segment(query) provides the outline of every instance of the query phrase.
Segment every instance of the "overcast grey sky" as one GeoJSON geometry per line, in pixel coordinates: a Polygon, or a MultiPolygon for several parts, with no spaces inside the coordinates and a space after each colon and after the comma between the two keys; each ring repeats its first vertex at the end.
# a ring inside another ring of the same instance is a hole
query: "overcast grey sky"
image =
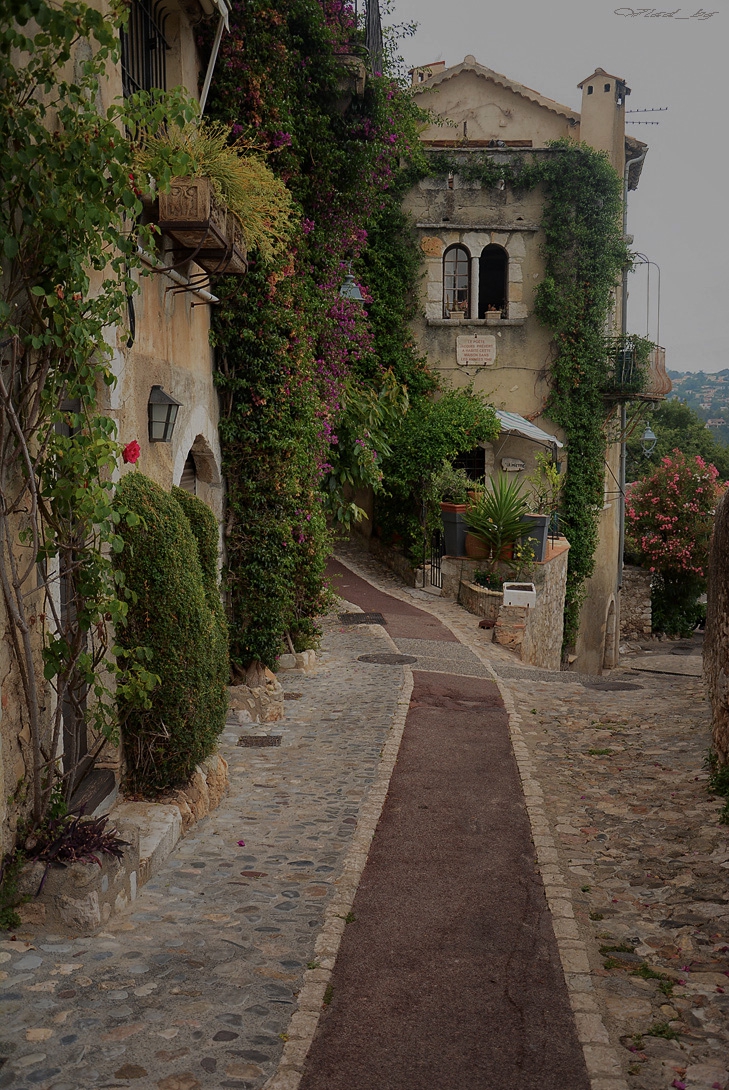
{"type": "MultiPolygon", "coordinates": [[[[650,145],[638,190],[629,195],[629,231],[634,237],[634,247],[659,265],[661,272],[660,339],[669,369],[712,372],[729,367],[727,347],[729,210],[728,95],[729,4],[725,1],[699,6],[623,7],[608,0],[507,0],[489,3],[477,0],[393,0],[391,13],[383,18],[386,24],[417,21],[416,35],[403,41],[401,50],[408,67],[441,59],[452,66],[471,53],[481,63],[579,111],[582,97],[576,85],[598,67],[625,79],[632,90],[626,108],[669,107],[665,113],[627,115],[635,121],[659,121],[658,125],[628,125],[627,132],[650,145]],[[671,16],[645,15],[645,11],[675,13],[671,16]]],[[[629,327],[632,332],[646,333],[645,267],[631,276],[629,327]]],[[[650,338],[656,340],[655,272],[652,268],[650,338]]]]}

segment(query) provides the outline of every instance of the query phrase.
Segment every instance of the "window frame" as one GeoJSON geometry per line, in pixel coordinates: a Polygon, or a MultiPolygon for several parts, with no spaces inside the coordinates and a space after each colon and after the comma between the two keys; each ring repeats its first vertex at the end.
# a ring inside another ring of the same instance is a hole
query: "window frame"
{"type": "Polygon", "coordinates": [[[462,313],[464,319],[470,319],[472,308],[472,266],[472,256],[469,249],[461,242],[449,245],[443,253],[442,264],[442,314],[444,319],[450,318],[451,312],[462,313]],[[447,272],[448,257],[456,251],[461,251],[464,255],[466,266],[466,286],[459,285],[459,277],[463,277],[464,273],[458,271],[459,261],[456,257],[452,274],[447,272]],[[458,299],[457,293],[465,290],[465,299],[458,299]],[[449,294],[453,297],[453,308],[448,305],[449,294]],[[461,309],[456,304],[465,302],[465,308],[461,309]],[[452,279],[453,283],[449,285],[448,278],[452,279]]]}
{"type": "Polygon", "coordinates": [[[140,91],[167,90],[166,55],[171,48],[165,36],[165,26],[169,12],[165,10],[165,0],[130,0],[127,24],[121,31],[121,67],[123,94],[125,99],[140,91]]]}

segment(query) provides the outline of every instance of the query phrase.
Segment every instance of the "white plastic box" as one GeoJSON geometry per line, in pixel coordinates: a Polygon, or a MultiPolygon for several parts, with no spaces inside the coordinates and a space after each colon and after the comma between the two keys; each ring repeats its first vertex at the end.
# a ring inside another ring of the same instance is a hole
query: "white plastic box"
{"type": "Polygon", "coordinates": [[[526,606],[535,607],[537,599],[536,589],[534,583],[527,583],[505,582],[503,585],[503,592],[504,596],[503,601],[503,606],[526,606]]]}

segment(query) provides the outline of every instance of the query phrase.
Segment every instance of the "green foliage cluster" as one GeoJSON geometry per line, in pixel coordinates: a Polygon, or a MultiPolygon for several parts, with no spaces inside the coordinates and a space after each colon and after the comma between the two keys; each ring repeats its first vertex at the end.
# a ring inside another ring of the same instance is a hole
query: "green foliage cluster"
{"type": "Polygon", "coordinates": [[[419,260],[399,205],[402,188],[401,159],[411,163],[421,155],[416,126],[418,111],[390,77],[368,75],[364,96],[353,94],[341,55],[364,51],[361,31],[355,27],[350,5],[316,0],[252,0],[231,12],[231,34],[224,38],[209,107],[211,115],[268,152],[267,162],[290,191],[301,223],[288,256],[266,268],[253,250],[248,276],[224,287],[224,304],[215,311],[213,332],[222,409],[220,429],[224,468],[229,487],[226,538],[233,665],[242,669],[255,659],[273,668],[288,634],[296,646],[306,646],[317,635],[316,618],[328,602],[322,574],[331,542],[325,514],[346,525],[354,517],[353,488],[379,485],[392,417],[405,410],[405,388],[410,396],[433,387],[407,327],[419,260]],[[364,308],[340,298],[339,289],[350,263],[365,298],[364,308]]]}
{"type": "MultiPolygon", "coordinates": [[[[493,410],[480,395],[467,388],[445,390],[436,398],[422,396],[413,401],[408,412],[391,438],[391,453],[383,462],[383,492],[375,498],[375,520],[386,540],[398,535],[407,551],[420,557],[422,553],[422,518],[429,522],[428,496],[432,498],[431,479],[442,471],[444,461],[452,462],[459,453],[472,450],[478,443],[495,439],[499,433],[499,423],[493,410]]],[[[431,504],[434,514],[439,518],[437,504],[431,504]]]]}
{"type": "Polygon", "coordinates": [[[603,430],[606,360],[610,350],[604,335],[613,292],[629,256],[622,234],[622,182],[604,153],[565,140],[554,143],[546,153],[510,154],[508,163],[487,154],[432,156],[432,173],[456,173],[491,187],[502,181],[524,191],[540,186],[545,198],[543,213],[545,275],[537,290],[535,313],[553,335],[553,357],[550,368],[551,391],[547,407],[551,419],[565,430],[569,464],[561,497],[562,518],[570,544],[565,613],[565,644],[572,644],[576,638],[585,582],[594,571],[594,556],[598,538],[598,517],[602,507],[606,438],[603,430]]]}
{"type": "MultiPolygon", "coordinates": [[[[101,110],[98,89],[110,65],[118,63],[121,6],[104,13],[76,0],[61,2],[0,0],[0,174],[4,184],[0,207],[0,252],[4,260],[0,288],[0,339],[4,351],[0,383],[0,575],[9,623],[8,636],[21,682],[32,750],[31,791],[34,821],[43,820],[56,780],[64,708],[67,714],[65,792],[72,791],[80,737],[91,727],[95,744],[116,737],[113,701],[104,680],[117,671],[106,622],[122,623],[128,602],[108,556],[123,547],[119,527],[128,514],[113,505],[110,475],[120,457],[114,422],[99,409],[98,393],[114,382],[103,331],[124,326],[128,298],[137,290],[138,248],[154,244],[150,229],[131,230],[143,207],[132,184],[133,139],[139,132],[158,128],[167,121],[185,124],[192,111],[182,95],[137,96],[101,110]],[[48,717],[44,680],[55,690],[54,713],[48,717]],[[42,677],[36,651],[43,642],[42,677]]],[[[151,679],[129,649],[122,684],[127,697],[143,699],[151,679]]]]}
{"type": "MultiPolygon", "coordinates": [[[[729,480],[729,448],[717,440],[693,408],[679,399],[663,401],[654,412],[644,418],[642,412],[640,421],[626,444],[627,450],[626,475],[629,482],[644,477],[653,467],[659,465],[662,458],[677,449],[687,456],[700,456],[707,462],[716,466],[723,481],[729,480]],[[644,429],[649,425],[658,439],[653,452],[647,455],[643,452],[641,439],[644,429]]],[[[640,413],[640,409],[635,409],[634,413],[640,413]]]]}
{"type": "Polygon", "coordinates": [[[490,568],[495,568],[503,549],[518,542],[524,533],[523,518],[528,509],[528,505],[522,482],[514,478],[510,479],[505,475],[501,475],[490,482],[483,495],[478,497],[465,514],[469,530],[477,536],[490,549],[490,568]]]}
{"type": "Polygon", "coordinates": [[[177,489],[174,497],[137,471],[124,475],[117,488],[117,501],[138,517],[135,525],[121,528],[125,547],[115,561],[133,595],[125,624],[117,634],[121,647],[143,646],[149,649],[148,669],[159,678],[144,707],[121,698],[118,703],[130,789],[151,796],[188,781],[196,765],[212,752],[224,724],[227,708],[228,657],[225,621],[218,603],[216,568],[217,547],[215,519],[203,503],[177,489]]]}

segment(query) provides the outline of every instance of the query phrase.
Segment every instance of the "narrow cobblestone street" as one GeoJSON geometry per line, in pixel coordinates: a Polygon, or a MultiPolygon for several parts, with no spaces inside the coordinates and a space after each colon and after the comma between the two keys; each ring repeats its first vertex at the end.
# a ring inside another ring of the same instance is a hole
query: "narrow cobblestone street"
{"type": "MultiPolygon", "coordinates": [[[[130,909],[94,938],[68,940],[52,934],[24,934],[0,944],[1,1088],[57,1090],[136,1086],[167,1090],[294,1088],[314,1032],[347,912],[330,913],[348,882],[352,898],[367,851],[354,843],[369,821],[373,830],[384,794],[380,754],[389,747],[393,764],[400,736],[392,734],[409,668],[357,662],[360,655],[397,651],[417,657],[417,671],[447,670],[477,678],[497,677],[505,701],[538,863],[592,1090],[726,1090],[729,1046],[729,836],[717,819],[721,803],[708,797],[703,759],[710,737],[701,682],[677,655],[679,674],[652,671],[671,669],[670,645],[660,645],[660,659],[638,654],[603,679],[524,668],[510,653],[490,643],[474,618],[449,601],[408,588],[354,545],[340,549],[343,562],[403,605],[390,626],[343,627],[334,615],[327,620],[320,664],[314,674],[285,673],[287,719],[270,730],[283,736],[281,745],[255,749],[235,745],[248,728],[228,728],[221,751],[230,761],[231,793],[180,845],[130,909]],[[413,605],[432,617],[426,640],[407,635],[406,615],[413,605]]],[[[347,1072],[340,1072],[331,1090],[347,1087],[347,1072]]],[[[508,986],[518,994],[518,973],[508,986]]]]}

